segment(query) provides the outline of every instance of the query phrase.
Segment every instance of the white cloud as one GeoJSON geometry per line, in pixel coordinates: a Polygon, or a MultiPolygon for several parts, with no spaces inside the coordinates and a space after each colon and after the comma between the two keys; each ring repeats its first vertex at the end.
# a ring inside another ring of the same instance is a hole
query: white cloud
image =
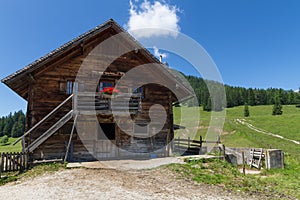
{"type": "Polygon", "coordinates": [[[158,48],[154,46],[153,48],[154,54],[154,55],[158,57],[162,56],[162,58],[166,58],[168,56],[166,55],[168,54],[159,52],[159,49],[158,48]]]}
{"type": "Polygon", "coordinates": [[[145,0],[140,4],[138,4],[138,1],[133,2],[130,0],[130,7],[129,12],[130,16],[126,27],[131,34],[137,38],[147,38],[155,36],[172,36],[176,37],[178,32],[181,30],[178,24],[179,18],[177,14],[179,10],[176,6],[170,5],[166,3],[162,3],[158,1],[151,3],[147,0],[145,0]]]}

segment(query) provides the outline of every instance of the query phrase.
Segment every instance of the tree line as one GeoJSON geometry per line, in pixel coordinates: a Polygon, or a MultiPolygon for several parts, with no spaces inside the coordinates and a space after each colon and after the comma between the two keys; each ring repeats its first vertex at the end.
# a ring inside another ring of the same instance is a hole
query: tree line
{"type": "Polygon", "coordinates": [[[224,85],[218,82],[205,80],[199,77],[191,76],[184,76],[189,82],[195,92],[199,105],[203,106],[203,109],[209,111],[212,109],[211,106],[212,101],[214,101],[215,109],[216,111],[221,110],[225,107],[232,107],[244,105],[246,104],[250,106],[263,105],[273,105],[276,103],[283,105],[300,105],[300,93],[292,90],[287,90],[275,88],[261,89],[253,88],[235,87],[227,85],[224,85]],[[217,94],[222,92],[223,88],[225,88],[226,96],[226,102],[212,97],[213,96],[218,96],[217,94]],[[210,94],[207,85],[212,89],[211,91],[216,94],[210,94]]]}
{"type": "Polygon", "coordinates": [[[19,137],[23,135],[25,130],[25,115],[22,110],[19,111],[12,114],[11,112],[8,116],[4,116],[0,118],[0,137],[4,136],[11,137],[19,137]]]}

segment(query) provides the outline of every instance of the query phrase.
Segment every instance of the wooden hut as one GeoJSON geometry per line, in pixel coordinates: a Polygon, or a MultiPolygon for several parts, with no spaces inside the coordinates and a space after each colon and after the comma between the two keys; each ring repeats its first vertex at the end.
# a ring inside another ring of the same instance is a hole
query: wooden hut
{"type": "Polygon", "coordinates": [[[129,34],[120,27],[113,19],[79,36],[2,80],[5,84],[28,102],[26,116],[26,132],[18,141],[22,140],[23,151],[28,152],[31,160],[65,159],[69,161],[81,161],[97,159],[123,158],[144,156],[148,157],[152,155],[159,156],[168,156],[172,150],[170,143],[174,137],[172,105],[179,100],[176,92],[182,97],[187,97],[191,95],[191,91],[176,77],[147,50],[143,47],[129,34]],[[153,76],[156,80],[152,83],[148,83],[137,88],[131,88],[131,83],[120,86],[117,97],[110,95],[110,91],[127,72],[141,65],[145,67],[150,63],[157,67],[147,67],[146,73],[138,76],[153,76]],[[159,104],[164,108],[166,115],[163,125],[157,133],[154,127],[148,127],[152,120],[148,110],[155,104],[159,104]],[[98,64],[80,71],[85,61],[97,47],[106,42],[108,47],[102,48],[102,52],[97,59],[98,64]],[[123,53],[116,58],[112,58],[111,52],[127,47],[127,52],[123,53]],[[77,81],[79,73],[84,74],[86,81],[77,81]],[[96,86],[88,82],[95,76],[98,81],[96,86]],[[102,61],[109,63],[104,69],[101,65],[102,61]],[[118,40],[108,40],[118,36],[118,40]],[[113,114],[112,105],[113,101],[115,110],[113,114]],[[164,82],[168,82],[169,86],[165,86],[164,82]]]}

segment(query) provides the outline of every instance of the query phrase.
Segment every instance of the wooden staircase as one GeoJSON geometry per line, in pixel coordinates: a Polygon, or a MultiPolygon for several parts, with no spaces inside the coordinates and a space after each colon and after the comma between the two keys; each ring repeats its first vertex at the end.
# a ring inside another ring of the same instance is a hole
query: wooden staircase
{"type": "MultiPolygon", "coordinates": [[[[112,114],[117,112],[122,114],[128,111],[132,114],[140,111],[141,105],[141,95],[139,94],[131,95],[127,94],[119,95],[118,97],[114,97],[104,98],[100,95],[95,93],[86,93],[88,92],[81,93],[77,92],[72,94],[47,115],[40,121],[36,124],[21,137],[14,142],[14,145],[22,139],[23,152],[32,152],[43,143],[50,137],[55,133],[64,125],[74,117],[74,121],[71,136],[73,135],[77,117],[77,115],[81,115],[102,114],[112,114]],[[38,136],[32,141],[28,141],[30,142],[25,147],[25,137],[30,134],[38,136]],[[58,121],[52,120],[50,124],[46,121],[48,120],[54,118],[58,121]],[[72,105],[69,101],[73,101],[73,108],[67,105],[72,105]],[[111,98],[115,98],[113,100],[111,98]]],[[[68,151],[71,140],[68,144],[67,151],[68,151]]]]}
{"type": "MultiPolygon", "coordinates": [[[[57,111],[62,108],[65,109],[65,106],[72,100],[74,95],[72,94],[47,115],[30,129],[21,137],[17,139],[14,143],[14,145],[20,141],[21,140],[22,140],[23,152],[32,152],[44,142],[70,120],[73,118],[74,112],[71,108],[63,117],[62,117],[43,132],[40,136],[35,139],[25,147],[25,137],[30,134],[37,130],[38,128],[47,124],[47,120],[54,116],[58,117],[57,116],[63,114],[57,111]]],[[[64,113],[66,112],[65,110],[64,113]]]]}
{"type": "Polygon", "coordinates": [[[71,110],[63,117],[52,126],[45,132],[39,137],[36,139],[29,145],[25,148],[25,152],[31,152],[37,148],[40,145],[44,142],[57,131],[65,124],[70,120],[73,118],[73,110],[71,110]]]}

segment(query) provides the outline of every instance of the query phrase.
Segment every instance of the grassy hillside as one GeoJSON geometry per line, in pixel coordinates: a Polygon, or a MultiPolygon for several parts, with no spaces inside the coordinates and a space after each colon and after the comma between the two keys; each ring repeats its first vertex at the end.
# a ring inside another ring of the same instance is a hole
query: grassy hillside
{"type": "Polygon", "coordinates": [[[16,141],[17,138],[9,138],[8,142],[5,144],[0,144],[0,153],[5,152],[21,152],[22,150],[21,142],[19,142],[15,145],[11,145],[16,141]]]}
{"type": "Polygon", "coordinates": [[[294,157],[300,160],[300,146],[292,142],[260,133],[249,128],[241,124],[236,121],[238,119],[245,119],[249,123],[256,127],[272,133],[277,134],[286,138],[298,141],[300,141],[300,109],[293,106],[283,106],[283,115],[277,116],[271,115],[272,110],[272,106],[261,106],[249,107],[250,111],[250,117],[246,118],[243,117],[243,111],[244,107],[244,106],[227,109],[226,121],[224,125],[224,131],[221,137],[223,143],[228,146],[253,147],[274,148],[278,149],[282,149],[287,155],[290,154],[294,157]]]}
{"type": "MultiPolygon", "coordinates": [[[[264,177],[263,180],[259,177],[253,177],[253,185],[249,183],[248,187],[260,188],[261,191],[268,191],[268,185],[272,186],[272,191],[278,194],[289,195],[300,198],[300,145],[292,142],[260,133],[242,124],[237,122],[237,120],[244,120],[248,123],[266,132],[270,132],[293,140],[300,141],[300,109],[293,106],[283,106],[283,115],[279,116],[275,116],[271,115],[272,111],[272,106],[249,106],[250,113],[250,117],[244,118],[244,106],[237,107],[226,109],[226,118],[221,137],[221,141],[225,146],[234,147],[255,147],[281,149],[284,151],[285,157],[285,169],[267,170],[263,172],[264,177]]],[[[200,127],[198,129],[197,139],[201,133],[204,137],[208,128],[210,120],[210,112],[204,112],[200,107],[200,127]]],[[[175,123],[180,123],[180,108],[174,108],[174,113],[175,123]]],[[[193,120],[193,112],[195,108],[184,108],[190,111],[187,117],[188,118],[193,120]]],[[[250,177],[241,177],[239,178],[245,181],[250,177]]],[[[175,135],[182,135],[178,130],[175,135]]],[[[230,182],[236,182],[233,178],[230,182]]],[[[224,184],[227,186],[225,182],[221,182],[224,184]]],[[[215,176],[213,173],[211,176],[215,176]]]]}
{"type": "MultiPolygon", "coordinates": [[[[285,153],[290,154],[300,159],[300,145],[287,141],[257,132],[237,122],[237,119],[243,119],[254,126],[264,130],[293,140],[300,141],[300,109],[293,106],[283,106],[283,115],[279,116],[275,116],[271,115],[272,111],[272,106],[249,106],[250,113],[250,117],[244,118],[244,109],[243,105],[238,107],[230,108],[226,109],[226,118],[221,136],[221,140],[226,146],[243,147],[251,147],[274,148],[285,150],[285,153]]],[[[200,124],[196,138],[199,138],[199,135],[205,136],[210,123],[211,113],[204,111],[200,108],[199,110],[200,114],[200,124]]],[[[174,119],[175,124],[180,124],[181,108],[174,108],[174,119]]],[[[195,108],[183,108],[187,110],[185,117],[189,120],[194,120],[194,114],[195,108]]],[[[175,134],[184,137],[182,133],[177,131],[175,134]]],[[[192,126],[188,123],[188,127],[192,126]]]]}

